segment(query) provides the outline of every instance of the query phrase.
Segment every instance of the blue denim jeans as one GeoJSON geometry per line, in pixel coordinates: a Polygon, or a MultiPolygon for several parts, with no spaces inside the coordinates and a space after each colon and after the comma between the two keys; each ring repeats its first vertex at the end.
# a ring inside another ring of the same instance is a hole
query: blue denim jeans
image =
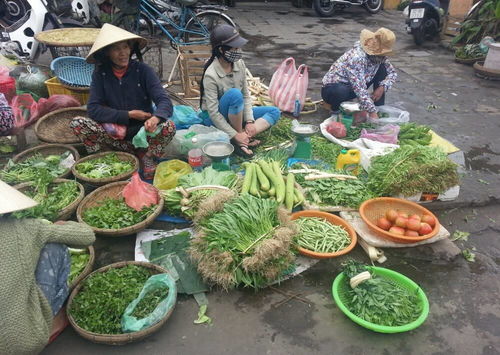
{"type": "Polygon", "coordinates": [[[46,297],[51,307],[53,315],[57,314],[67,298],[69,293],[67,280],[70,272],[71,261],[67,247],[65,245],[56,243],[47,243],[41,251],[35,273],[36,282],[46,297]]]}
{"type": "MultiPolygon", "coordinates": [[[[244,101],[242,92],[239,89],[233,88],[227,91],[219,100],[219,111],[227,120],[229,114],[236,114],[240,112],[244,109],[244,101]]],[[[282,112],[275,106],[257,106],[252,108],[254,119],[262,118],[266,120],[271,126],[277,123],[282,112]]],[[[204,120],[204,125],[214,125],[207,114],[204,120]]]]}

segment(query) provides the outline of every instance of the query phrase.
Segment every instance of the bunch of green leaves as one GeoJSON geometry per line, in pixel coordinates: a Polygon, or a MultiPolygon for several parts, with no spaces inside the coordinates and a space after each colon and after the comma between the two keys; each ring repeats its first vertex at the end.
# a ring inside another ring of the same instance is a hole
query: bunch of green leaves
{"type": "Polygon", "coordinates": [[[485,0],[476,7],[462,24],[460,28],[460,32],[452,41],[453,45],[460,43],[468,44],[479,43],[481,39],[487,36],[491,36],[497,41],[500,37],[500,1],[496,0],[485,0]]]}
{"type": "Polygon", "coordinates": [[[345,288],[349,290],[344,294],[344,302],[346,306],[352,313],[368,322],[379,325],[390,326],[400,326],[408,324],[416,320],[420,315],[422,311],[422,303],[418,297],[418,288],[413,291],[397,286],[393,281],[374,274],[364,265],[354,261],[350,260],[343,265],[343,271],[346,277],[345,281],[346,283],[345,288]],[[349,286],[349,279],[365,271],[371,272],[371,278],[361,283],[353,289],[349,286]]]}
{"type": "Polygon", "coordinates": [[[479,44],[467,44],[466,46],[460,47],[455,50],[455,56],[458,58],[465,59],[469,59],[480,58],[485,56],[484,52],[480,48],[479,44]]]}
{"type": "Polygon", "coordinates": [[[121,268],[112,268],[104,272],[99,272],[94,274],[85,280],[82,288],[74,298],[69,312],[78,326],[88,331],[100,334],[122,334],[121,319],[126,308],[139,294],[147,280],[151,275],[150,271],[143,267],[135,265],[128,265],[121,268]]]}
{"type": "Polygon", "coordinates": [[[314,217],[303,217],[294,221],[299,227],[300,232],[296,240],[298,245],[309,250],[321,253],[333,253],[345,249],[351,242],[349,234],[342,226],[335,225],[322,218],[314,217]]]}
{"type": "Polygon", "coordinates": [[[333,167],[336,165],[337,158],[343,148],[343,147],[337,144],[331,142],[324,137],[316,136],[311,137],[312,153],[313,157],[326,163],[333,167]]]}
{"type": "Polygon", "coordinates": [[[398,134],[399,145],[423,145],[425,146],[429,145],[432,139],[432,135],[430,132],[430,127],[425,125],[419,125],[415,123],[407,123],[400,126],[399,136],[398,134]]]}
{"type": "Polygon", "coordinates": [[[167,297],[169,290],[167,287],[162,287],[156,289],[153,291],[147,293],[139,302],[134,309],[133,313],[131,315],[139,319],[145,318],[151,314],[162,300],[163,300],[167,297]]]}
{"type": "Polygon", "coordinates": [[[69,156],[70,152],[68,151],[60,155],[50,155],[45,157],[38,153],[16,163],[11,160],[9,160],[5,168],[0,171],[0,179],[10,184],[16,184],[22,182],[26,182],[35,181],[39,174],[47,173],[55,178],[65,173],[68,169],[59,165],[62,160],[69,156]]]}
{"type": "Polygon", "coordinates": [[[79,250],[75,251],[70,249],[70,260],[71,258],[70,272],[68,278],[68,284],[70,285],[82,272],[88,263],[90,258],[90,254],[88,254],[87,249],[81,251],[79,250]]]}
{"type": "Polygon", "coordinates": [[[35,182],[28,189],[24,191],[25,194],[39,203],[33,207],[12,213],[12,217],[20,219],[23,218],[40,218],[54,221],[57,217],[60,211],[75,201],[79,194],[79,187],[75,181],[71,181],[59,183],[52,183],[53,178],[48,171],[40,171],[37,176],[35,182]]]}
{"type": "Polygon", "coordinates": [[[261,144],[254,150],[258,153],[264,151],[264,148],[275,147],[282,143],[289,141],[294,141],[295,137],[291,130],[292,126],[292,120],[286,117],[282,116],[274,126],[256,136],[255,138],[260,140],[261,144]]]}
{"type": "Polygon", "coordinates": [[[114,153],[110,153],[102,157],[97,158],[88,160],[77,164],[75,168],[77,172],[83,176],[94,179],[100,179],[113,176],[116,176],[133,170],[133,166],[131,162],[127,161],[120,160],[118,156],[114,153]]]}
{"type": "Polygon", "coordinates": [[[254,155],[254,157],[252,160],[256,161],[257,160],[263,160],[269,162],[275,161],[279,162],[280,166],[284,166],[290,156],[290,152],[288,149],[284,148],[274,148],[276,149],[272,149],[265,151],[260,152],[254,155]]]}
{"type": "Polygon", "coordinates": [[[361,133],[362,129],[373,129],[377,127],[377,125],[372,123],[360,123],[355,126],[357,127],[351,127],[347,129],[347,133],[346,137],[342,138],[345,140],[353,141],[359,138],[360,138],[361,133]]]}
{"type": "Polygon", "coordinates": [[[373,158],[370,166],[368,182],[368,186],[373,192],[379,196],[393,196],[401,194],[404,196],[412,196],[420,192],[442,193],[451,187],[457,185],[459,181],[457,170],[457,165],[449,159],[446,154],[438,147],[404,145],[390,153],[385,155],[373,158]]]}
{"type": "Polygon", "coordinates": [[[109,229],[119,229],[132,226],[144,220],[156,210],[156,205],[152,205],[148,207],[143,207],[141,211],[137,211],[126,204],[123,198],[119,199],[112,199],[108,197],[101,201],[96,206],[86,209],[83,213],[83,220],[88,224],[96,228],[109,229]]]}

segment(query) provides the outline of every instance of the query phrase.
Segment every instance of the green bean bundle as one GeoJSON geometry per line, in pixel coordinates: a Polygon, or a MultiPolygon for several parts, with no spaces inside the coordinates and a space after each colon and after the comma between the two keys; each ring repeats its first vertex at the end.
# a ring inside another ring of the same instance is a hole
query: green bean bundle
{"type": "Polygon", "coordinates": [[[349,233],[342,227],[331,223],[322,218],[314,217],[303,217],[295,221],[300,230],[297,240],[298,245],[304,248],[315,252],[324,253],[333,253],[344,249],[351,244],[351,239],[349,233]]]}

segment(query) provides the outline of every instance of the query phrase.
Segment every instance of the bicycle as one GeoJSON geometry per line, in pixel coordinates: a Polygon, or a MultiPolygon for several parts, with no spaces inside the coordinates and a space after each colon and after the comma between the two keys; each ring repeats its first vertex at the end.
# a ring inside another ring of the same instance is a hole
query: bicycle
{"type": "Polygon", "coordinates": [[[218,9],[223,7],[216,5],[207,5],[195,6],[197,0],[177,0],[179,6],[177,11],[173,10],[171,3],[158,0],[138,0],[138,5],[133,12],[125,10],[117,16],[113,23],[118,26],[136,34],[148,37],[154,37],[156,28],[164,34],[170,39],[171,46],[175,49],[179,45],[189,45],[208,44],[210,32],[216,25],[223,23],[236,27],[231,18],[223,13],[218,9]]]}

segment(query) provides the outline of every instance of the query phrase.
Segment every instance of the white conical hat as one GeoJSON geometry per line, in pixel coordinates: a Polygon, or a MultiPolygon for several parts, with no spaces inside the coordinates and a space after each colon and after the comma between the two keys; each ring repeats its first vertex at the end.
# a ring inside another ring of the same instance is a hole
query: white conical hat
{"type": "Polygon", "coordinates": [[[1,180],[0,181],[0,215],[6,213],[12,212],[29,208],[36,206],[39,203],[28,197],[19,191],[10,186],[1,180]]]}
{"type": "Polygon", "coordinates": [[[95,53],[104,48],[115,43],[121,42],[127,40],[137,40],[140,49],[144,48],[147,44],[147,40],[142,37],[110,24],[106,23],[101,29],[90,51],[85,60],[89,63],[94,63],[96,62],[94,57],[95,53]]]}

